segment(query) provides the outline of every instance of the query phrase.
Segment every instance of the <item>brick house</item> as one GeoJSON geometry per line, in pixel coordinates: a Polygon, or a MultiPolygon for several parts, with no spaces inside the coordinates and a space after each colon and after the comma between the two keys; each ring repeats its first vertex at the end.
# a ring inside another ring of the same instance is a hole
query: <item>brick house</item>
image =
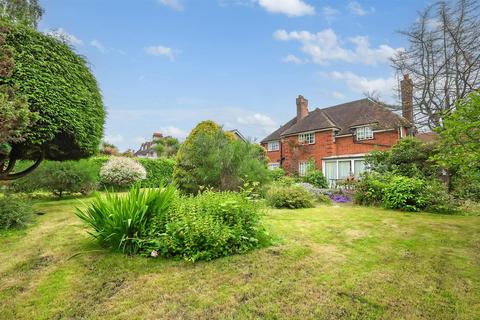
{"type": "Polygon", "coordinates": [[[261,141],[261,145],[267,149],[270,168],[282,167],[288,172],[304,175],[308,167],[308,163],[313,160],[317,168],[321,170],[331,183],[349,176],[357,176],[365,170],[365,155],[374,150],[383,150],[391,148],[398,140],[411,134],[413,128],[412,124],[413,116],[413,83],[406,74],[401,82],[402,100],[402,116],[397,114],[378,102],[367,99],[358,100],[326,108],[309,111],[308,106],[308,100],[301,96],[296,99],[297,109],[297,115],[261,141]]]}

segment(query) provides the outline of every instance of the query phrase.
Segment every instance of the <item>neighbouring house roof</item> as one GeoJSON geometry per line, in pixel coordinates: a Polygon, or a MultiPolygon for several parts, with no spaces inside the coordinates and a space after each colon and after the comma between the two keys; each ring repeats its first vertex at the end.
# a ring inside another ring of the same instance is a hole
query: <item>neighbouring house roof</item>
{"type": "Polygon", "coordinates": [[[325,129],[335,128],[338,135],[351,134],[355,126],[369,125],[378,130],[398,128],[399,126],[410,127],[411,123],[401,116],[395,113],[383,105],[368,99],[362,99],[322,109],[318,108],[312,111],[304,118],[297,123],[296,117],[291,120],[261,141],[263,143],[273,140],[277,140],[284,136],[296,134],[303,132],[314,131],[325,129]]]}
{"type": "Polygon", "coordinates": [[[150,155],[155,151],[153,147],[154,147],[156,143],[153,141],[149,141],[142,143],[142,144],[139,150],[134,153],[134,156],[145,156],[150,155]]]}
{"type": "Polygon", "coordinates": [[[248,141],[238,129],[234,129],[232,130],[228,130],[228,132],[230,132],[234,133],[237,137],[239,139],[245,142],[249,142],[248,141]]]}

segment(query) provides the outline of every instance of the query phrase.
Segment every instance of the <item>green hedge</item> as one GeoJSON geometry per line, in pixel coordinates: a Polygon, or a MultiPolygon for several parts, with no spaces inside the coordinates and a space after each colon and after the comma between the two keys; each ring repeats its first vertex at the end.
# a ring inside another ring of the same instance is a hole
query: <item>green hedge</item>
{"type": "MultiPolygon", "coordinates": [[[[173,172],[175,161],[176,160],[165,158],[152,159],[148,158],[134,158],[144,166],[147,172],[147,179],[142,181],[141,186],[142,187],[150,188],[157,187],[162,184],[165,185],[172,182],[173,172]]],[[[102,156],[98,157],[94,157],[89,159],[100,169],[104,163],[109,160],[109,156],[102,156]]]]}
{"type": "MultiPolygon", "coordinates": [[[[175,162],[173,159],[161,158],[158,159],[134,158],[144,166],[147,172],[147,178],[143,180],[140,186],[147,188],[152,188],[171,183],[173,175],[173,170],[175,162]]],[[[31,192],[39,191],[42,189],[35,187],[34,181],[28,181],[33,179],[36,180],[40,179],[35,171],[33,174],[12,183],[12,190],[14,191],[30,193],[31,192]]],[[[102,165],[108,161],[109,157],[103,156],[99,157],[95,157],[85,160],[91,163],[91,166],[95,168],[96,180],[99,180],[99,172],[102,165]]],[[[29,161],[19,161],[15,171],[20,171],[24,168],[28,167],[32,163],[29,161]]],[[[50,161],[44,161],[37,170],[40,174],[42,168],[50,165],[50,161]]]]}

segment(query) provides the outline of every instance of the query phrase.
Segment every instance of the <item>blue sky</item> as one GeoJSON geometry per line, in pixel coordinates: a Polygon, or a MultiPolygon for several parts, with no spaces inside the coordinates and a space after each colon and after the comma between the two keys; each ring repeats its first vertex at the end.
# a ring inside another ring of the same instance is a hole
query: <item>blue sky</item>
{"type": "Polygon", "coordinates": [[[276,0],[42,0],[45,15],[39,26],[40,31],[58,33],[69,41],[78,53],[86,57],[99,83],[108,113],[104,139],[115,144],[122,150],[129,148],[137,149],[142,141],[150,138],[152,133],[158,131],[182,138],[201,120],[212,119],[228,129],[238,128],[245,136],[260,139],[295,115],[295,97],[300,93],[309,99],[310,108],[324,107],[360,98],[367,91],[376,91],[386,100],[394,100],[393,86],[397,83],[388,60],[391,55],[406,46],[406,42],[396,31],[405,29],[415,21],[418,11],[428,5],[429,1],[407,0],[372,1],[276,0]]]}

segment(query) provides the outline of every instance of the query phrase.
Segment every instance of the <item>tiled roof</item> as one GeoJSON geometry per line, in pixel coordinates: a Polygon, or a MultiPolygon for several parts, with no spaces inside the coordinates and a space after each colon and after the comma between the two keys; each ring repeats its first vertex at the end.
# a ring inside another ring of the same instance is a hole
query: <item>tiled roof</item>
{"type": "Polygon", "coordinates": [[[305,132],[333,128],[337,128],[339,135],[352,133],[352,127],[364,125],[370,125],[375,129],[392,129],[401,126],[410,127],[411,125],[406,119],[390,110],[384,106],[369,99],[362,99],[322,109],[317,108],[309,113],[309,115],[297,123],[296,117],[291,120],[261,141],[262,143],[273,140],[278,140],[280,137],[305,132]]]}

